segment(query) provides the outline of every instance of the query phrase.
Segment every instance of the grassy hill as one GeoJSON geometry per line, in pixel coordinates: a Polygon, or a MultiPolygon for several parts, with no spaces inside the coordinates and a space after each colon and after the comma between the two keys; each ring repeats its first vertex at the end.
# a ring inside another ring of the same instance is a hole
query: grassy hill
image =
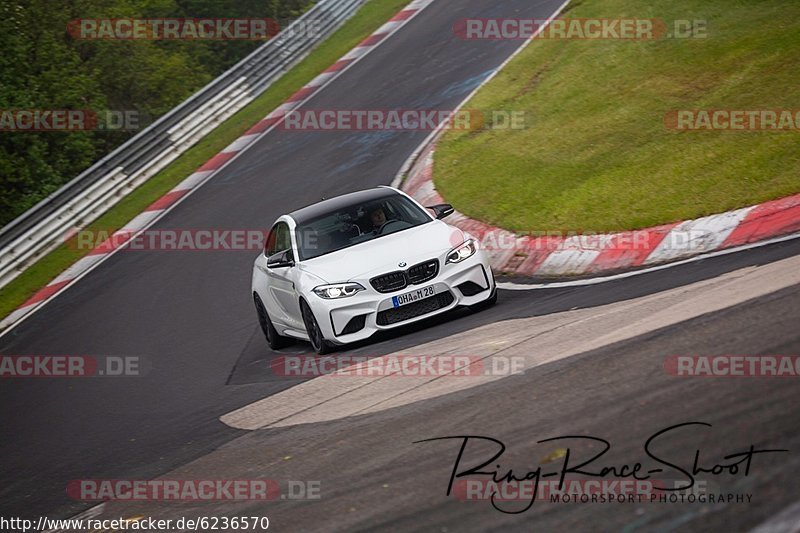
{"type": "Polygon", "coordinates": [[[675,131],[664,118],[679,109],[800,109],[800,3],[775,0],[587,0],[575,2],[558,18],[654,18],[663,20],[669,34],[676,20],[704,20],[706,38],[663,38],[648,40],[535,40],[465,106],[469,109],[525,111],[525,129],[486,129],[479,131],[449,131],[441,141],[435,158],[434,181],[443,196],[467,215],[516,231],[545,230],[609,231],[638,228],[716,213],[800,192],[800,123],[794,131],[675,131]]]}

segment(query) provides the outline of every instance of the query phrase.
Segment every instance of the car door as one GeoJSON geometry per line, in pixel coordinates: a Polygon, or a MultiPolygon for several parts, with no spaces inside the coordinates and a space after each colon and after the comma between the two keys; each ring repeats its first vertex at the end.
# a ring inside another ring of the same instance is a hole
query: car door
{"type": "MultiPolygon", "coordinates": [[[[268,292],[266,306],[271,317],[276,321],[292,329],[304,329],[299,306],[299,297],[295,290],[295,278],[298,269],[294,266],[272,267],[268,267],[265,272],[268,278],[268,292]]],[[[266,254],[268,258],[276,254],[288,251],[294,260],[290,229],[286,222],[278,221],[271,230],[266,249],[266,254]]]]}

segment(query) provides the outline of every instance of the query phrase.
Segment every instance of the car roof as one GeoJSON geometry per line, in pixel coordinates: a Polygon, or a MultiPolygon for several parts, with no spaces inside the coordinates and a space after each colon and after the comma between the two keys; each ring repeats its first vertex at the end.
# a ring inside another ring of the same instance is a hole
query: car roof
{"type": "Polygon", "coordinates": [[[299,225],[308,221],[335,211],[355,205],[361,204],[380,199],[400,195],[396,190],[388,187],[378,187],[347,194],[324,200],[289,213],[289,216],[299,225]]]}

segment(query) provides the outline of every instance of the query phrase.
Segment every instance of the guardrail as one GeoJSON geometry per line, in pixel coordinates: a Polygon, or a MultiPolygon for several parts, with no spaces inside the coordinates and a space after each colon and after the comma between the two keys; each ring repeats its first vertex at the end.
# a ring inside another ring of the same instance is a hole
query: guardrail
{"type": "Polygon", "coordinates": [[[92,222],[136,188],[170,163],[228,118],[251,102],[289,69],[305,57],[312,48],[341,26],[367,0],[319,0],[317,4],[274,37],[193,95],[36,205],[0,229],[0,287],[4,286],[42,256],[58,246],[71,232],[92,222]],[[315,21],[313,35],[303,29],[308,21],[315,21]]]}

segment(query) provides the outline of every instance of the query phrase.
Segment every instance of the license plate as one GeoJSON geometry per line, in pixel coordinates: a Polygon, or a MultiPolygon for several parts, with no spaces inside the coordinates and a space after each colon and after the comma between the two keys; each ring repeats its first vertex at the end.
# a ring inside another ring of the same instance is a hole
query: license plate
{"type": "Polygon", "coordinates": [[[436,291],[435,286],[428,286],[396,296],[392,298],[393,307],[395,308],[427,298],[435,295],[436,291]]]}

